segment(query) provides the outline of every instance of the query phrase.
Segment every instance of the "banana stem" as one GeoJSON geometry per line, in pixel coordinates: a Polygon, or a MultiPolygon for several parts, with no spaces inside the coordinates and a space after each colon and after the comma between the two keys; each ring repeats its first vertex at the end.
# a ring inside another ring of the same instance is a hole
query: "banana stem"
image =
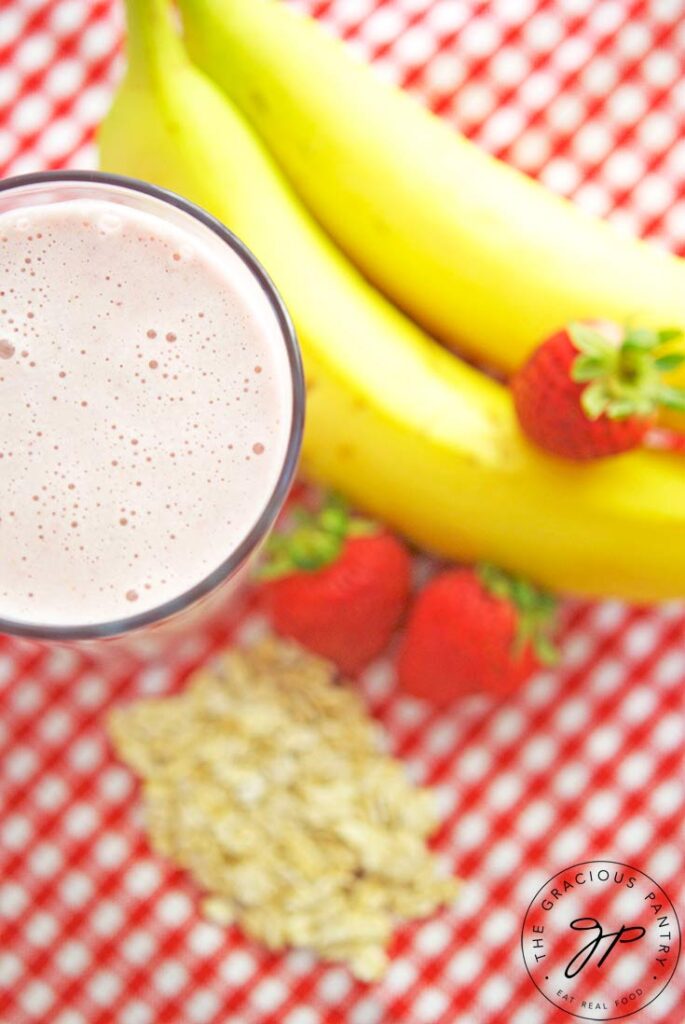
{"type": "Polygon", "coordinates": [[[169,0],[125,0],[127,28],[127,39],[126,48],[128,63],[128,74],[133,78],[143,80],[155,77],[164,66],[168,74],[168,60],[182,60],[182,45],[172,22],[169,0]]]}

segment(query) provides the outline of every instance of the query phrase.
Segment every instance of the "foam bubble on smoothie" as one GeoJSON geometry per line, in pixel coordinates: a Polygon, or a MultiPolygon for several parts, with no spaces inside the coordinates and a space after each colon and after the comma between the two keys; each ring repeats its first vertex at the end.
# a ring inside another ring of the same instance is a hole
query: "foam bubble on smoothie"
{"type": "Polygon", "coordinates": [[[257,285],[249,295],[236,256],[154,216],[105,201],[78,200],[0,214],[0,255],[3,267],[0,304],[0,617],[45,625],[81,625],[112,620],[149,609],[180,595],[218,567],[248,533],[267,503],[283,464],[290,426],[290,380],[286,353],[275,318],[257,285]]]}

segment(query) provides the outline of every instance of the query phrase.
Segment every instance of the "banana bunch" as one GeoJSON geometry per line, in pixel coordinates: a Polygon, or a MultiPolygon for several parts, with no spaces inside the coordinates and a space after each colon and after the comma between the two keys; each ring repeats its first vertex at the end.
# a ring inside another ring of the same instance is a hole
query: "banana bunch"
{"type": "Polygon", "coordinates": [[[190,57],[218,83],[258,131],[305,202],[336,241],[377,286],[435,337],[505,372],[516,370],[539,341],[574,319],[599,318],[656,327],[685,327],[685,261],[624,235],[480,150],[402,91],[379,82],[368,66],[353,60],[317,21],[296,15],[280,0],[180,0],[190,57]]]}
{"type": "MultiPolygon", "coordinates": [[[[493,561],[550,587],[592,595],[612,594],[642,601],[685,595],[685,474],[677,456],[640,452],[590,465],[575,465],[548,457],[528,443],[518,428],[508,390],[445,351],[369,284],[302,204],[255,133],[219,87],[191,63],[174,28],[166,0],[127,0],[129,34],[127,74],[100,136],[101,163],[108,170],[138,176],[186,195],[218,216],[248,244],[269,271],[289,307],[301,340],[308,385],[307,425],[303,452],[304,468],[312,478],[331,485],[420,544],[450,558],[493,561]]],[[[244,16],[245,45],[261,39],[267,29],[249,21],[248,11],[262,7],[261,0],[216,0],[216,21],[208,18],[210,0],[182,0],[191,22],[209,50],[227,13],[235,9],[236,32],[244,16]]],[[[296,144],[304,148],[303,161],[315,161],[321,126],[313,122],[296,144]]],[[[270,108],[275,101],[277,77],[268,77],[271,57],[260,66],[269,88],[257,94],[256,106],[270,108]]],[[[458,256],[465,276],[473,281],[490,271],[474,265],[474,249],[458,256]]],[[[335,172],[350,175],[350,188],[336,199],[343,208],[359,173],[355,166],[335,172]]],[[[436,287],[420,259],[416,265],[425,287],[436,287]]],[[[515,249],[509,254],[514,274],[523,258],[515,249]]],[[[468,215],[475,243],[478,212],[468,215]]],[[[303,110],[293,98],[290,117],[299,117],[303,110]]],[[[495,305],[495,283],[483,306],[495,305]]],[[[391,230],[386,242],[390,254],[397,237],[391,230]]],[[[286,108],[272,112],[276,124],[286,108]]],[[[223,56],[230,71],[234,54],[223,56]]]]}

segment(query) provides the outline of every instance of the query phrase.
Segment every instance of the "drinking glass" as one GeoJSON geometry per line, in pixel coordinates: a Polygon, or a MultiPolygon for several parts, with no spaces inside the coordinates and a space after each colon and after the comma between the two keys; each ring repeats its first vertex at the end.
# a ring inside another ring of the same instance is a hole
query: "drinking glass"
{"type": "MultiPolygon", "coordinates": [[[[256,289],[267,313],[273,318],[287,355],[290,399],[290,430],[282,466],[267,503],[254,511],[253,525],[237,546],[227,551],[220,564],[182,593],[148,610],[111,621],[62,626],[0,618],[0,632],[41,642],[101,648],[105,641],[141,652],[158,652],[167,639],[203,625],[210,619],[229,615],[238,602],[257,553],[267,537],[281,509],[296,470],[303,429],[305,392],[300,354],[295,332],[286,308],[268,274],[248,248],[228,228],[204,210],[181,196],[136,179],[98,172],[62,171],[30,174],[0,181],[0,212],[21,211],[24,207],[78,200],[101,200],[155,215],[203,242],[227,268],[240,289],[256,289]]],[[[70,315],[65,304],[65,319],[70,315]]]]}

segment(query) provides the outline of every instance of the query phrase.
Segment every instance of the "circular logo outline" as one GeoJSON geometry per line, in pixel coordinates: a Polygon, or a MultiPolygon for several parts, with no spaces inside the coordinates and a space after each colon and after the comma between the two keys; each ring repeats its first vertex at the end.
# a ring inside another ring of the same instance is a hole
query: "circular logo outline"
{"type": "Polygon", "coordinates": [[[549,1004],[575,1018],[599,1023],[623,1019],[643,1010],[654,1002],[664,991],[670,983],[678,966],[682,950],[682,934],[679,920],[675,905],[661,885],[643,870],[627,863],[603,858],[574,863],[557,871],[542,884],[530,900],[523,920],[520,938],[521,954],[528,977],[536,989],[549,1004]],[[526,924],[530,913],[538,897],[558,876],[589,865],[610,865],[627,869],[637,873],[651,882],[655,889],[661,892],[672,909],[677,931],[678,949],[671,972],[660,989],[649,1001],[626,1012],[609,1017],[597,1018],[577,1013],[555,1002],[542,990],[531,973],[526,957],[524,944],[526,924]]]}

